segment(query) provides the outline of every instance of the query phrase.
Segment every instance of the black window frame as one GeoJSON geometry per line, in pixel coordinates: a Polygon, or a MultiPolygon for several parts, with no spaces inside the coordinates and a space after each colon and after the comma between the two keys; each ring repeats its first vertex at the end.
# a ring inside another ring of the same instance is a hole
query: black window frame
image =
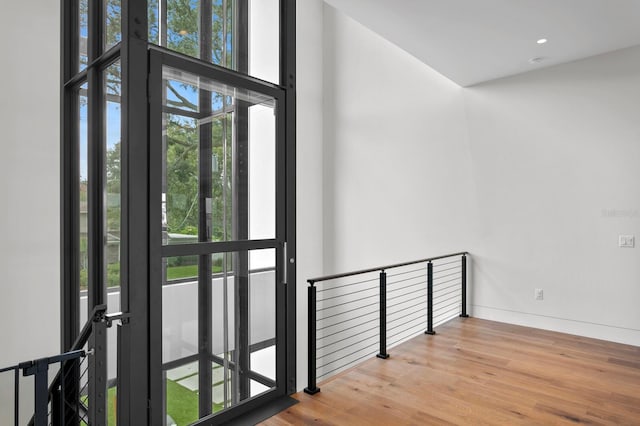
{"type": "MultiPolygon", "coordinates": [[[[121,311],[131,314],[118,325],[118,421],[122,424],[162,424],[153,405],[158,403],[153,393],[150,365],[157,354],[150,353],[150,304],[155,303],[150,294],[149,245],[149,228],[151,213],[149,209],[149,104],[148,81],[150,71],[147,20],[147,1],[121,0],[121,41],[108,49],[103,50],[104,20],[103,0],[89,0],[87,56],[86,68],[79,70],[79,0],[62,0],[61,5],[61,144],[60,208],[61,216],[61,351],[67,350],[78,336],[80,312],[79,296],[80,286],[78,258],[79,254],[79,197],[77,187],[79,176],[78,102],[76,98],[77,88],[88,82],[88,179],[88,208],[89,262],[88,311],[105,302],[107,295],[104,260],[105,202],[104,103],[102,71],[119,60],[121,68],[121,186],[121,311]]],[[[296,0],[280,0],[280,81],[277,85],[284,95],[284,131],[286,142],[285,180],[286,184],[286,259],[282,259],[287,277],[285,308],[286,357],[282,361],[286,367],[286,395],[296,392],[296,219],[295,215],[296,195],[296,66],[296,0]]],[[[226,69],[243,83],[254,78],[245,73],[226,69]]],[[[253,400],[241,405],[248,411],[259,402],[253,400]]],[[[225,416],[216,416],[216,422],[231,419],[225,416]]]]}

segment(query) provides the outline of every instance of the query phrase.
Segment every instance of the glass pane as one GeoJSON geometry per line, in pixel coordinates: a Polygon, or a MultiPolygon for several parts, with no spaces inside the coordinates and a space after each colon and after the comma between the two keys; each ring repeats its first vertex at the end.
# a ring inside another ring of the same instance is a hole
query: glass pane
{"type": "Polygon", "coordinates": [[[151,43],[164,46],[167,43],[160,43],[159,38],[159,22],[158,18],[159,14],[159,0],[148,0],[147,2],[148,14],[147,12],[148,24],[148,41],[151,43]]]}
{"type": "Polygon", "coordinates": [[[163,308],[163,363],[173,361],[196,354],[198,350],[198,306],[197,277],[198,265],[184,265],[183,263],[191,263],[192,258],[170,257],[165,260],[166,276],[170,276],[175,270],[182,271],[176,273],[183,278],[164,279],[166,283],[175,282],[170,285],[164,285],[162,290],[163,308]],[[188,269],[187,273],[181,272],[188,269]]]}
{"type": "Polygon", "coordinates": [[[88,0],[79,0],[78,17],[79,30],[78,39],[79,53],[78,51],[79,66],[79,70],[82,70],[86,68],[88,63],[88,55],[87,51],[88,47],[88,0]]]}
{"type": "Polygon", "coordinates": [[[121,255],[120,234],[121,212],[121,96],[120,62],[118,61],[107,68],[103,74],[103,88],[105,95],[105,138],[105,147],[106,155],[105,159],[106,187],[106,222],[105,237],[106,245],[105,252],[106,274],[106,287],[120,287],[120,259],[121,255]]]}
{"type": "Polygon", "coordinates": [[[105,32],[103,42],[104,49],[105,51],[116,44],[121,41],[121,0],[103,0],[103,12],[105,20],[105,32]]]}
{"type": "MultiPolygon", "coordinates": [[[[121,244],[121,116],[121,71],[120,62],[118,61],[105,69],[102,75],[102,81],[105,98],[104,112],[105,170],[105,182],[106,188],[105,213],[106,223],[104,240],[106,244],[104,252],[105,271],[105,284],[107,288],[107,306],[110,313],[121,311],[120,274],[121,244]]],[[[107,404],[109,425],[116,425],[117,371],[117,327],[112,327],[107,330],[107,357],[108,397],[107,404]]]]}
{"type": "Polygon", "coordinates": [[[163,217],[166,230],[164,244],[275,238],[276,188],[276,103],[273,98],[258,93],[229,86],[165,66],[164,77],[163,153],[164,157],[163,192],[163,217]],[[200,229],[201,223],[207,223],[206,229],[200,229]]]}
{"type": "Polygon", "coordinates": [[[198,362],[192,362],[173,368],[165,370],[163,379],[164,393],[166,404],[166,411],[165,416],[167,425],[189,425],[195,422],[199,417],[198,374],[198,362]]]}
{"type": "Polygon", "coordinates": [[[162,340],[163,378],[167,424],[189,425],[198,419],[198,404],[199,365],[197,360],[198,350],[198,290],[197,277],[198,271],[197,256],[190,257],[175,257],[163,259],[164,279],[162,290],[162,340]]]}
{"type": "Polygon", "coordinates": [[[248,58],[249,68],[248,73],[255,77],[278,84],[279,82],[279,65],[280,55],[279,42],[280,38],[279,27],[279,6],[280,0],[249,0],[249,37],[248,58]]]}
{"type": "Polygon", "coordinates": [[[165,162],[163,184],[165,191],[166,212],[165,216],[166,224],[165,244],[176,244],[193,243],[198,241],[199,217],[199,135],[198,120],[173,114],[165,114],[164,119],[165,128],[163,132],[165,149],[164,154],[165,162]]]}
{"type": "Polygon", "coordinates": [[[148,3],[149,41],[178,52],[279,84],[279,0],[249,0],[245,1],[225,0],[166,0],[166,10],[162,9],[162,1],[152,0],[148,3]],[[247,28],[242,28],[235,24],[240,15],[244,15],[241,20],[248,23],[247,28]]]}
{"type": "Polygon", "coordinates": [[[200,58],[200,53],[199,18],[200,1],[196,0],[181,1],[179,0],[167,0],[166,23],[166,39],[167,47],[171,49],[189,56],[200,58]]]}
{"type": "Polygon", "coordinates": [[[81,292],[85,292],[87,288],[88,274],[88,189],[89,182],[88,175],[88,140],[87,117],[88,112],[87,95],[88,84],[84,83],[80,88],[78,92],[78,143],[79,179],[78,183],[79,215],[79,233],[78,250],[79,256],[78,260],[80,287],[81,292]]]}
{"type": "MultiPolygon", "coordinates": [[[[276,365],[276,302],[275,249],[212,254],[210,257],[202,256],[197,270],[201,272],[206,268],[211,268],[210,278],[200,283],[197,278],[185,278],[178,282],[169,281],[162,287],[163,307],[163,364],[167,419],[171,417],[177,424],[187,424],[198,419],[199,399],[203,393],[203,386],[210,387],[211,412],[215,413],[275,387],[276,365]],[[269,259],[270,268],[254,268],[253,258],[269,259]],[[201,314],[208,311],[210,316],[201,314]]],[[[172,265],[178,263],[178,258],[173,257],[165,259],[167,274],[172,265]]]]}
{"type": "Polygon", "coordinates": [[[212,255],[212,263],[221,265],[222,269],[221,274],[212,274],[212,306],[214,367],[219,368],[214,376],[214,404],[221,408],[225,408],[270,389],[275,385],[275,350],[276,322],[275,249],[265,249],[212,255]],[[256,268],[253,264],[254,258],[263,258],[263,264],[271,264],[272,268],[256,268]],[[233,366],[246,364],[247,369],[255,374],[243,374],[233,366]]]}
{"type": "Polygon", "coordinates": [[[165,259],[165,274],[166,284],[187,283],[197,281],[199,268],[198,263],[199,261],[198,256],[178,256],[165,259]]]}

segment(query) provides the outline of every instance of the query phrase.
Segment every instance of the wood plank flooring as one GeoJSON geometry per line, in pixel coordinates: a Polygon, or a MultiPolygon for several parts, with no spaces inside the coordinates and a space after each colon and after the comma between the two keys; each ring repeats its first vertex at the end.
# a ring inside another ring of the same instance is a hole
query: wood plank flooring
{"type": "Polygon", "coordinates": [[[439,327],[435,336],[421,335],[391,350],[391,358],[387,360],[373,358],[320,384],[321,392],[313,396],[300,393],[293,396],[301,402],[262,423],[267,426],[316,424],[321,425],[552,425],[576,424],[602,425],[640,425],[640,347],[631,346],[472,318],[454,320],[439,327]]]}

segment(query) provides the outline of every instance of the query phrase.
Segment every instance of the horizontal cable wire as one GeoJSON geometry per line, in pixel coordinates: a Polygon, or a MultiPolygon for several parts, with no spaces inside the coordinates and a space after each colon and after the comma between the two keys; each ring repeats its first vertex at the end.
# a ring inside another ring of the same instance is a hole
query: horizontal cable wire
{"type": "MultiPolygon", "coordinates": [[[[346,293],[334,296],[327,297],[322,299],[317,299],[317,302],[320,302],[328,300],[334,299],[351,295],[361,293],[367,291],[374,291],[378,289],[378,287],[372,287],[374,288],[370,288],[354,291],[355,292],[346,293]]],[[[361,299],[357,299],[355,300],[359,300],[361,299]]]]}
{"type": "Polygon", "coordinates": [[[441,286],[435,287],[433,292],[435,296],[438,293],[442,294],[442,292],[445,292],[452,289],[457,289],[455,290],[461,291],[461,283],[459,282],[457,283],[452,284],[445,286],[441,286]]]}
{"type": "Polygon", "coordinates": [[[321,292],[328,291],[336,289],[350,286],[360,284],[371,282],[380,280],[379,279],[379,277],[376,277],[371,279],[342,285],[328,288],[318,289],[317,288],[317,292],[321,292]]]}
{"type": "MultiPolygon", "coordinates": [[[[404,293],[398,296],[390,297],[392,298],[387,298],[387,301],[389,301],[404,297],[413,294],[420,293],[425,291],[426,289],[423,288],[423,289],[414,290],[414,291],[406,293],[404,293]]],[[[389,305],[386,306],[389,307],[389,305]]]]}
{"type": "Polygon", "coordinates": [[[424,280],[425,279],[425,275],[418,275],[416,276],[415,276],[407,278],[401,280],[397,280],[392,282],[387,282],[387,286],[393,285],[399,283],[409,281],[413,279],[420,279],[420,278],[424,280]]]}
{"type": "MultiPolygon", "coordinates": [[[[326,344],[323,346],[316,348],[317,352],[323,349],[331,346],[341,342],[345,340],[347,340],[353,337],[354,336],[348,336],[344,338],[343,338],[331,343],[326,344]]],[[[376,330],[380,327],[377,325],[360,333],[358,334],[363,334],[373,330],[376,330]]],[[[330,336],[324,336],[316,340],[321,340],[326,338],[330,336]]]]}
{"type": "Polygon", "coordinates": [[[451,294],[458,293],[462,292],[461,291],[457,286],[452,288],[454,289],[448,292],[442,292],[436,295],[434,291],[434,300],[437,298],[439,298],[450,295],[451,294]]]}
{"type": "Polygon", "coordinates": [[[459,310],[451,310],[453,311],[449,311],[448,315],[444,316],[442,316],[436,321],[434,318],[434,324],[440,325],[449,320],[454,318],[458,316],[460,312],[459,310]]]}
{"type": "Polygon", "coordinates": [[[334,308],[339,306],[343,306],[352,303],[372,298],[377,297],[380,295],[378,294],[373,294],[375,295],[365,297],[358,299],[353,300],[346,302],[341,303],[318,309],[317,308],[317,312],[320,312],[325,310],[334,308]]]}
{"type": "Polygon", "coordinates": [[[357,362],[370,357],[374,354],[372,353],[367,353],[367,354],[355,359],[351,361],[346,364],[331,370],[316,377],[319,379],[323,377],[325,377],[336,371],[346,367],[353,364],[357,363],[357,362]]]}
{"type": "Polygon", "coordinates": [[[456,275],[458,275],[462,272],[459,271],[457,272],[443,275],[437,276],[439,277],[434,277],[434,282],[435,280],[436,279],[440,279],[456,275]]]}
{"type": "Polygon", "coordinates": [[[395,288],[390,290],[387,290],[387,294],[391,294],[395,292],[400,291],[404,289],[414,287],[419,285],[423,285],[427,282],[423,280],[423,281],[411,285],[405,286],[399,288],[395,288]]]}
{"type": "Polygon", "coordinates": [[[399,275],[416,272],[420,271],[424,271],[426,269],[423,267],[421,268],[412,270],[393,274],[387,274],[387,277],[399,276],[399,275]]]}
{"type": "Polygon", "coordinates": [[[350,353],[332,361],[330,361],[320,366],[316,367],[316,370],[326,367],[326,366],[342,360],[350,356],[362,351],[369,349],[369,348],[377,346],[377,342],[367,346],[350,353]]]}
{"type": "Polygon", "coordinates": [[[390,340],[391,339],[395,338],[401,335],[411,334],[417,329],[424,329],[428,323],[425,321],[417,324],[406,329],[392,334],[388,336],[390,340]]]}
{"type": "Polygon", "coordinates": [[[421,312],[425,313],[424,312],[424,308],[422,308],[408,313],[403,316],[397,318],[392,320],[388,320],[387,322],[387,326],[388,325],[399,320],[404,319],[410,316],[411,315],[421,312]]]}
{"type": "Polygon", "coordinates": [[[329,325],[327,325],[317,329],[319,331],[321,331],[329,328],[348,323],[352,321],[356,320],[372,315],[374,315],[374,317],[365,321],[366,322],[359,323],[359,325],[363,325],[370,321],[375,321],[379,316],[377,311],[375,311],[370,313],[361,315],[343,320],[329,325]]]}
{"type": "MultiPolygon", "coordinates": [[[[366,321],[353,326],[351,326],[349,327],[333,333],[319,337],[317,340],[321,339],[325,339],[327,338],[343,332],[366,324],[370,321],[366,321]]],[[[325,329],[332,326],[326,326],[328,327],[324,327],[323,329],[325,329]]]]}
{"type": "Polygon", "coordinates": [[[454,308],[449,310],[437,315],[438,316],[434,316],[434,323],[436,319],[437,318],[439,322],[440,321],[444,319],[449,317],[453,317],[454,314],[458,314],[461,310],[457,307],[454,308]]]}
{"type": "Polygon", "coordinates": [[[448,268],[442,269],[435,269],[439,266],[434,265],[433,270],[434,273],[438,273],[452,270],[461,269],[461,267],[460,266],[456,266],[448,268]]]}
{"type": "Polygon", "coordinates": [[[435,306],[454,299],[458,299],[460,297],[457,295],[452,297],[451,297],[441,300],[440,300],[437,302],[433,303],[434,308],[435,310],[435,306]]]}
{"type": "Polygon", "coordinates": [[[407,334],[403,337],[398,339],[390,343],[388,343],[388,346],[392,346],[399,343],[406,339],[410,338],[415,337],[414,334],[419,330],[421,330],[425,328],[425,324],[419,324],[404,331],[396,334],[392,336],[390,336],[390,339],[394,338],[404,333],[406,333],[407,334]]]}
{"type": "Polygon", "coordinates": [[[441,287],[444,285],[452,282],[461,283],[461,277],[458,277],[443,281],[434,282],[434,289],[437,287],[441,287]]]}
{"type": "MultiPolygon", "coordinates": [[[[391,312],[387,311],[387,317],[388,317],[397,313],[402,312],[407,309],[410,309],[414,307],[427,304],[427,301],[422,301],[418,303],[410,306],[408,306],[402,309],[391,312]]],[[[400,304],[413,301],[413,299],[410,299],[405,302],[400,303],[393,306],[401,305],[400,304]]],[[[391,307],[390,305],[388,308],[391,307]]]]}
{"type": "Polygon", "coordinates": [[[454,278],[450,278],[445,280],[440,279],[443,278],[449,278],[447,277],[438,277],[434,278],[434,286],[441,286],[441,285],[456,281],[460,281],[462,277],[460,276],[455,276],[458,274],[454,274],[454,276],[454,278]]]}
{"type": "Polygon", "coordinates": [[[441,307],[436,310],[434,308],[434,318],[437,317],[442,316],[442,315],[450,310],[455,309],[460,309],[461,305],[462,304],[457,301],[449,304],[441,307]]]}
{"type": "Polygon", "coordinates": [[[454,307],[457,309],[461,308],[460,307],[460,303],[459,303],[455,302],[457,303],[452,303],[448,305],[442,306],[444,307],[439,308],[439,313],[433,316],[441,316],[442,314],[442,312],[446,312],[454,307]]]}
{"type": "Polygon", "coordinates": [[[421,317],[419,316],[414,318],[413,318],[405,322],[390,328],[387,328],[387,332],[388,332],[395,329],[399,327],[401,327],[411,322],[418,320],[421,317]]]}
{"type": "MultiPolygon", "coordinates": [[[[427,288],[426,285],[421,288],[408,292],[401,293],[393,296],[394,297],[387,298],[387,302],[392,301],[397,299],[401,299],[404,297],[422,293],[426,296],[427,292],[427,288]]],[[[387,304],[387,308],[395,306],[397,306],[393,304],[387,304]]],[[[426,283],[422,283],[420,284],[424,284],[426,283]]]]}
{"type": "Polygon", "coordinates": [[[316,357],[316,360],[319,360],[323,358],[339,352],[350,347],[350,346],[354,346],[365,341],[375,338],[377,339],[379,337],[376,335],[372,336],[365,338],[347,345],[339,349],[337,349],[331,352],[324,354],[320,356],[316,357]]]}
{"type": "Polygon", "coordinates": [[[460,309],[458,307],[454,307],[434,317],[434,323],[440,323],[443,321],[458,315],[460,313],[460,309]]]}
{"type": "Polygon", "coordinates": [[[434,264],[434,267],[436,267],[458,263],[460,262],[459,258],[458,260],[454,260],[449,262],[445,262],[436,264],[434,264]]]}
{"type": "Polygon", "coordinates": [[[370,304],[355,308],[335,314],[330,315],[322,318],[316,319],[316,322],[324,321],[324,320],[341,315],[361,309],[379,304],[379,300],[375,302],[370,304]]]}

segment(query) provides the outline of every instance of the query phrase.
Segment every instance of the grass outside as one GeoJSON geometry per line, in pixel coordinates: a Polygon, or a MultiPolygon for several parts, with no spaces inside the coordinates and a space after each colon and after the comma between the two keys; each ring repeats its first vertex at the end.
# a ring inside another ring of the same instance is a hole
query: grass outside
{"type": "MultiPolygon", "coordinates": [[[[197,278],[198,274],[198,264],[192,265],[168,266],[167,269],[167,280],[175,280],[189,278],[197,278]]],[[[108,264],[108,287],[119,287],[119,263],[108,264]]],[[[80,270],[80,290],[87,290],[87,269],[80,270]]],[[[218,273],[222,272],[222,267],[219,265],[212,265],[212,273],[218,273]]]]}
{"type": "MultiPolygon", "coordinates": [[[[181,266],[173,266],[167,267],[167,280],[171,280],[189,278],[196,278],[198,275],[198,265],[183,265],[181,266]]],[[[218,273],[222,272],[221,266],[216,265],[212,265],[212,273],[218,273]]]]}
{"type": "MultiPolygon", "coordinates": [[[[179,426],[187,426],[198,420],[198,393],[190,390],[172,380],[167,380],[167,413],[175,422],[179,426]]],[[[108,416],[108,426],[116,426],[116,403],[117,389],[114,387],[108,389],[108,400],[107,404],[108,416]]],[[[224,408],[223,404],[213,403],[212,408],[214,413],[220,411],[224,408]]],[[[83,397],[84,402],[86,403],[86,397],[83,397]]]]}

